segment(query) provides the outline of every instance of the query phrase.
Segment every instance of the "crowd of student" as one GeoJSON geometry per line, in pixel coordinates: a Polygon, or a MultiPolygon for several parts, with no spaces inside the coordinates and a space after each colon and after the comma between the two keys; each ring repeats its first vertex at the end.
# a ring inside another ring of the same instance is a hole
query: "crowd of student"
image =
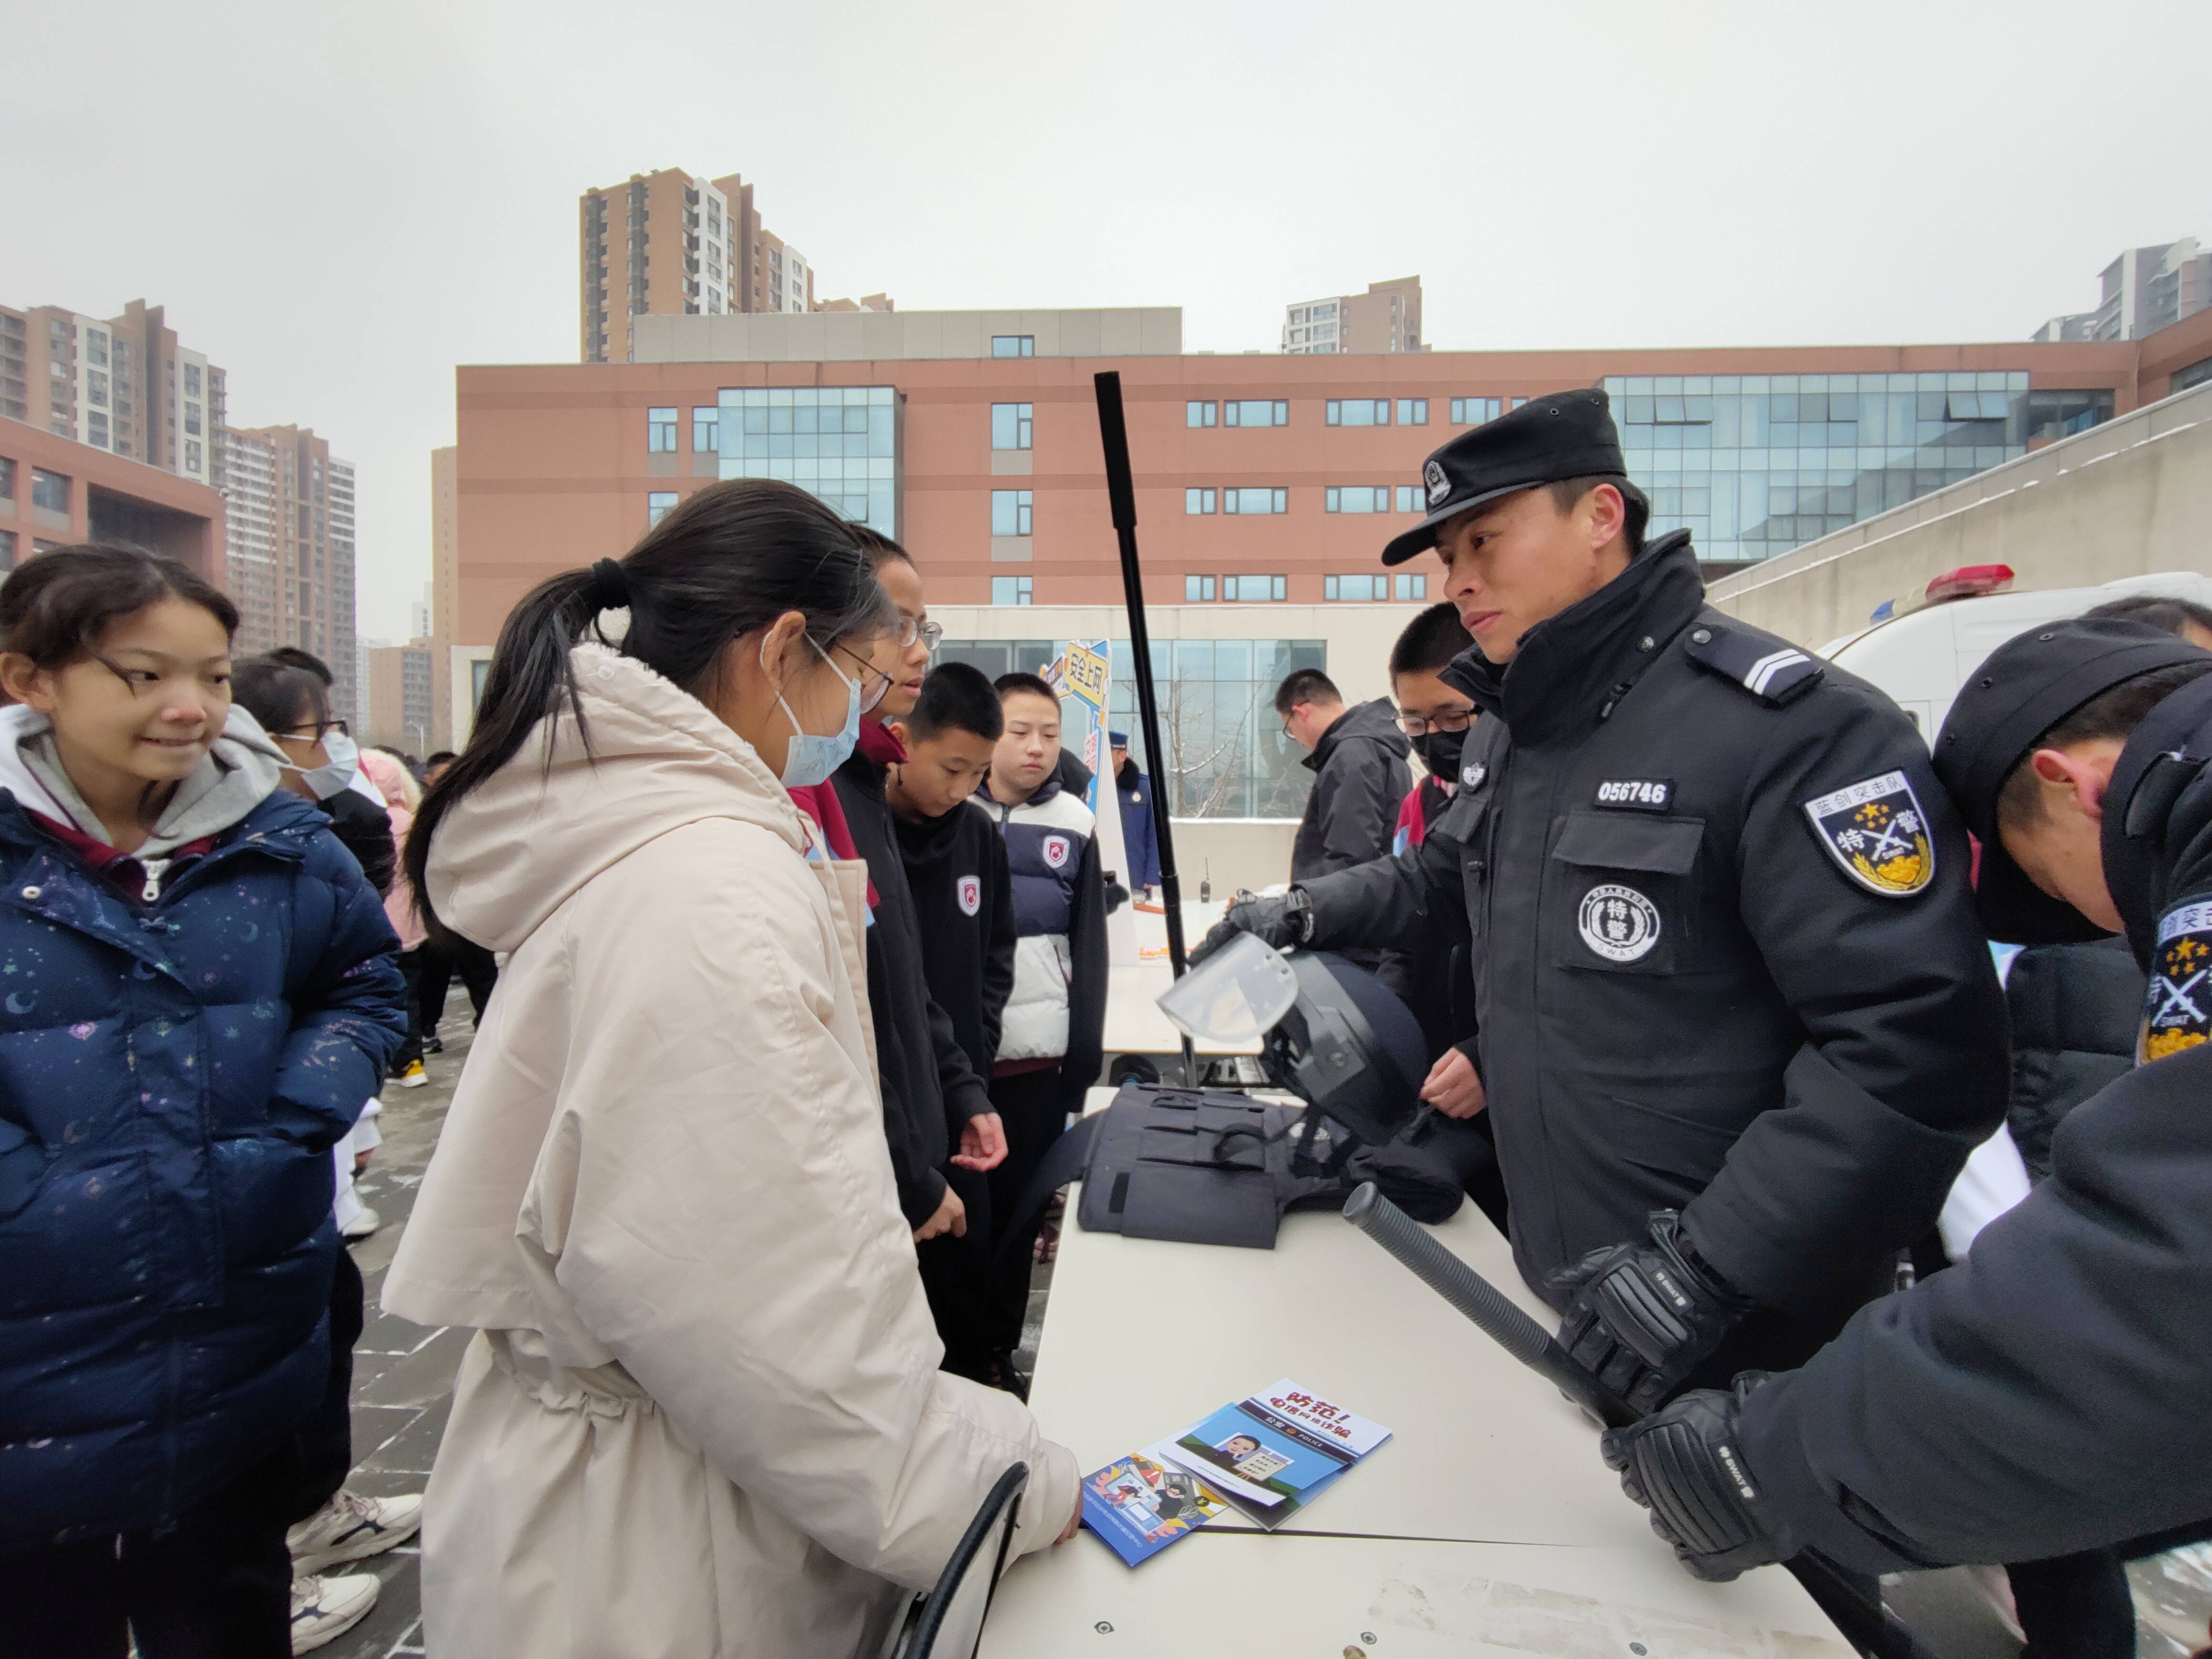
{"type": "MultiPolygon", "coordinates": [[[[325,1572],[422,1532],[423,1609],[434,1651],[472,1656],[654,1652],[876,1653],[1010,1464],[1028,1466],[1012,1552],[1065,1541],[1078,1519],[1076,1464],[1028,1413],[1016,1361],[1045,1205],[1038,1167],[1102,1069],[1109,908],[1158,881],[1148,784],[1115,733],[1112,776],[1096,780],[1061,747],[1060,699],[1043,678],[937,663],[921,568],[907,551],[785,483],[734,480],[692,495],[626,555],[542,583],[504,623],[467,748],[425,768],[353,745],[318,659],[291,648],[233,662],[231,603],[180,564],[121,547],[43,554],[0,588],[0,1650],[266,1659],[325,1641],[366,1613],[376,1580],[325,1572]],[[362,1281],[341,1242],[377,1224],[348,1188],[373,1146],[379,1090],[416,1085],[455,972],[479,1030],[383,1294],[395,1316],[471,1332],[428,1493],[376,1499],[347,1491],[351,1348],[363,1325],[362,1281]],[[1103,870],[1092,787],[1115,793],[1129,867],[1103,870]]],[[[1443,866],[1480,878],[1478,795],[1506,749],[1466,672],[1475,641],[1448,603],[1416,615],[1390,656],[1391,698],[1354,707],[1313,670],[1285,680],[1275,707],[1316,775],[1284,898],[1239,901],[1222,930],[1360,946],[1419,1015],[1432,1056],[1424,1133],[1461,1136],[1468,1190],[1508,1224],[1477,1042],[1473,935],[1433,907],[1352,908],[1331,896],[1443,866]]],[[[2040,1174],[2057,1121],[2121,1069],[2134,1038],[2078,1020],[2110,963],[2070,946],[2009,964],[2020,1032],[2014,1133],[2040,1174]]],[[[2112,1631],[2124,1607],[2124,1549],[2108,1546],[2013,1569],[2023,1623],[2112,1631]]],[[[1612,1444],[1694,1569],[1774,1559],[1774,1536],[1686,1544],[1646,1438],[1612,1444]]],[[[1607,1356],[1581,1299],[1631,1244],[1544,1279],[1595,1364],[1642,1389],[1661,1372],[1607,1356]]],[[[1708,1283],[1666,1211],[1652,1224],[1683,1283],[1708,1283]]],[[[1673,570],[1682,550],[1663,543],[1640,572],[1673,570]]],[[[2212,617],[2137,616],[2182,634],[2212,617]]],[[[1551,517],[1589,516],[1588,483],[1551,517]]]]}

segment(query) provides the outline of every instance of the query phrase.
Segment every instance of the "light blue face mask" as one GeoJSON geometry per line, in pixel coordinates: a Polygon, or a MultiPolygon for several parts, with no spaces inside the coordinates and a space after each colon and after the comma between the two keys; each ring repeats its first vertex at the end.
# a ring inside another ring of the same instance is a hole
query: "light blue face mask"
{"type": "Polygon", "coordinates": [[[288,762],[281,763],[284,769],[298,773],[318,802],[333,798],[349,787],[360,757],[356,743],[348,734],[333,730],[325,732],[321,739],[327,759],[324,764],[312,768],[301,768],[288,762]]]}
{"type": "MultiPolygon", "coordinates": [[[[808,636],[808,643],[848,688],[848,707],[842,731],[823,736],[805,732],[780,691],[776,701],[793,728],[781,774],[781,781],[787,787],[811,787],[826,781],[852,753],[857,743],[861,712],[861,686],[858,678],[848,678],[824,651],[808,636]]],[[[767,666],[765,641],[763,649],[763,666],[767,666]]]]}

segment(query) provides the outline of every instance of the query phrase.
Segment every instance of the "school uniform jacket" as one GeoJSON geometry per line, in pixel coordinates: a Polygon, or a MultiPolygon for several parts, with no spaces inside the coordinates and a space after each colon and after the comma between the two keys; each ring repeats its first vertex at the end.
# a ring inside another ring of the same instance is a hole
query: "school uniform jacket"
{"type": "Polygon", "coordinates": [[[1101,1063],[1107,983],[1104,896],[1092,812],[1051,776],[1025,804],[1008,807],[990,799],[987,787],[975,797],[1002,833],[1007,854],[1017,940],[1013,985],[1006,1012],[997,1060],[999,1069],[1040,1060],[1058,1060],[1069,1091],[1078,1094],[1095,1081],[1101,1063]]]}

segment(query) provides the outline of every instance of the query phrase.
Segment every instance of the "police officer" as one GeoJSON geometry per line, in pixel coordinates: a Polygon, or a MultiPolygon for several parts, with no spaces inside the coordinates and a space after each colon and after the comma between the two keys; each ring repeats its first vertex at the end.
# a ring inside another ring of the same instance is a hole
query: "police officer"
{"type": "Polygon", "coordinates": [[[1462,750],[1456,796],[1418,849],[1305,882],[1282,898],[1241,898],[1200,951],[1243,929],[1278,945],[1422,947],[1430,911],[1465,910],[1477,1036],[1440,1060],[1424,1096],[1454,1115],[1489,1108],[1520,1271],[1563,1313],[1562,1340],[1623,1398],[1648,1409],[1691,1380],[1801,1362],[1893,1280],[1896,1253],[1928,1232],[1967,1152],[2001,1121],[2008,1069],[2001,994],[1972,912],[1967,846],[1911,723],[1878,690],[1708,606],[1687,532],[1644,543],[1644,499],[1629,481],[1604,393],[1587,389],[1543,398],[1452,440],[1425,462],[1426,518],[1385,549],[1389,565],[1434,547],[1473,646],[1443,672],[1482,712],[1462,750]]]}
{"type": "Polygon", "coordinates": [[[1978,1236],[1966,1262],[1861,1314],[1804,1369],[1723,1393],[1695,1392],[1605,1441],[1606,1455],[1693,1573],[1717,1579],[1810,1547],[1863,1571],[2042,1559],[2107,1545],[2138,1555],[2212,1534],[2212,654],[2139,623],[2087,617],[2029,631],[1995,652],[1954,704],[1936,748],[1936,769],[1982,842],[1979,905],[1992,938],[2051,944],[2121,930],[2149,976],[2137,1037],[2139,1066],[2073,1110],[2053,1136],[2051,1177],[1978,1236]]]}

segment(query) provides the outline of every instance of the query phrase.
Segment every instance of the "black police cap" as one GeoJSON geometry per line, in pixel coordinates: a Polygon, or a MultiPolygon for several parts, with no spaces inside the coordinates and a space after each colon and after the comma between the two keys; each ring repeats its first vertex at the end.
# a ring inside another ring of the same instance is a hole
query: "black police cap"
{"type": "Polygon", "coordinates": [[[1493,498],[1550,483],[1595,475],[1618,480],[1626,495],[1644,499],[1626,479],[1626,468],[1607,394],[1600,389],[1583,389],[1534,398],[1505,415],[1458,435],[1432,453],[1424,464],[1422,484],[1428,514],[1421,523],[1389,541],[1382,557],[1386,566],[1401,563],[1437,544],[1438,526],[1453,517],[1493,498]]]}
{"type": "Polygon", "coordinates": [[[2003,784],[2045,733],[2088,702],[2126,681],[2181,663],[2203,660],[2206,653],[2175,635],[2143,623],[2115,618],[2081,617],[2042,624],[2013,638],[1989,656],[1957,695],[1934,747],[1934,769],[1981,846],[1976,901],[1984,929],[1993,939],[2025,945],[2074,942],[2105,937],[2105,931],[2033,884],[2005,850],[1997,830],[1997,803],[2003,784]]]}

